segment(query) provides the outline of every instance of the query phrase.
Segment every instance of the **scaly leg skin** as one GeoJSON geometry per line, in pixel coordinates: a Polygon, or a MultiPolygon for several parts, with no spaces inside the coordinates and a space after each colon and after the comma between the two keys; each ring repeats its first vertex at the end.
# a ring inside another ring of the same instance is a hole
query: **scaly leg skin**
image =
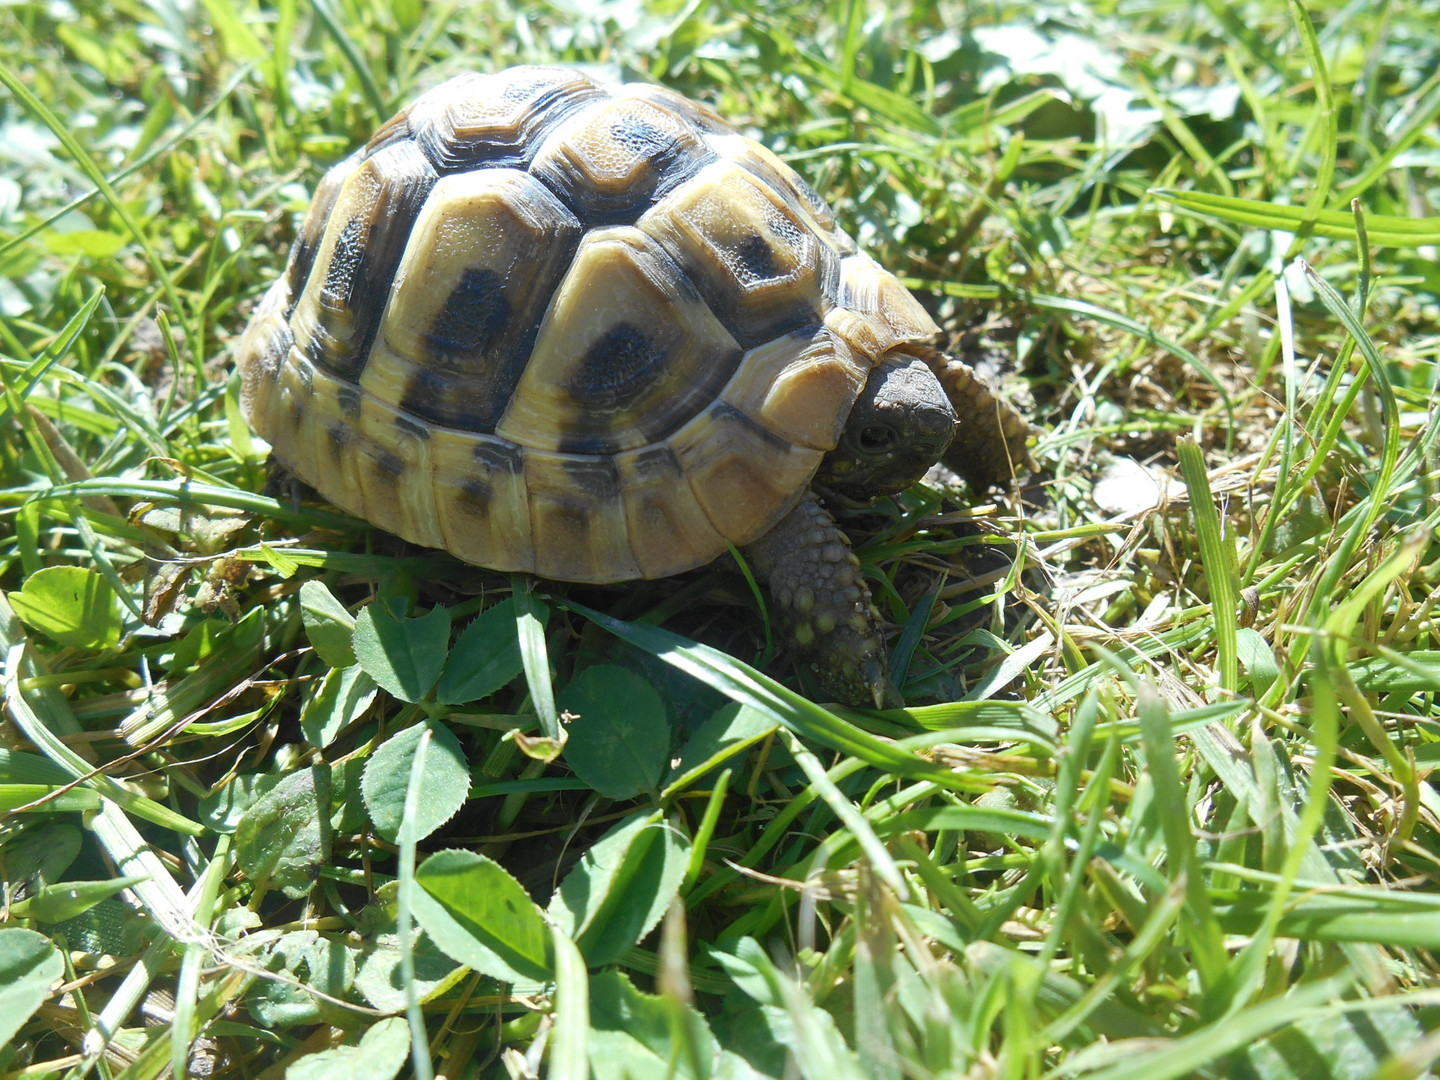
{"type": "Polygon", "coordinates": [[[743,550],[759,581],[767,585],[788,644],[799,665],[813,674],[824,693],[845,704],[860,707],[895,707],[902,703],[890,680],[881,621],[848,540],[812,491],[807,491],[793,510],[766,535],[743,550]]]}
{"type": "Polygon", "coordinates": [[[1029,422],[1007,402],[995,387],[967,364],[931,347],[911,344],[902,350],[925,361],[939,379],[960,419],[953,442],[943,457],[944,464],[961,475],[975,491],[982,492],[994,486],[1007,486],[1013,481],[1016,468],[1029,463],[1025,440],[1032,430],[1029,422]]]}

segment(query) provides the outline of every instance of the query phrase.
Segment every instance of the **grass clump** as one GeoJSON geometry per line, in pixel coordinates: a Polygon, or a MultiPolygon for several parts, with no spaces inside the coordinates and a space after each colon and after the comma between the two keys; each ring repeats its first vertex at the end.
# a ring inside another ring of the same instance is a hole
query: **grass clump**
{"type": "Polygon", "coordinates": [[[1425,5],[1220,4],[756,7],[745,4],[463,5],[209,1],[200,6],[12,3],[0,17],[0,476],[0,679],[0,1077],[546,1076],[1401,1078],[1433,1075],[1440,942],[1437,597],[1435,367],[1440,355],[1440,53],[1425,5]],[[707,102],[788,159],[824,194],[844,226],[933,309],[954,351],[999,374],[1037,422],[1037,475],[1021,493],[974,507],[937,477],[852,523],[913,707],[871,715],[809,700],[739,580],[718,569],[619,590],[564,588],[486,572],[395,541],[325,507],[266,494],[265,450],[241,420],[229,350],[294,237],[316,179],[416,93],[468,67],[579,62],[665,83],[707,102]]]}

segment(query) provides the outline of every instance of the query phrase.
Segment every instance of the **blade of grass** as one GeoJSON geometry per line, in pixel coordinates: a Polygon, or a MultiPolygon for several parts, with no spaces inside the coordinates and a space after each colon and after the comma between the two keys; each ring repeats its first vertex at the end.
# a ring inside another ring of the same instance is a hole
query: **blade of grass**
{"type": "MultiPolygon", "coordinates": [[[[1344,992],[1352,981],[1348,973],[1300,986],[1286,995],[1263,1002],[1220,1024],[1208,1024],[1182,1037],[1165,1042],[1149,1052],[1138,1051],[1115,1065],[1085,1074],[1088,1080],[1179,1080],[1276,1030],[1311,1015],[1325,1015],[1343,1008],[1325,1009],[1322,1003],[1344,992]]],[[[1062,1067],[1057,1075],[1076,1075],[1062,1067]]]]}
{"type": "MultiPolygon", "coordinates": [[[[1308,225],[1316,235],[1336,239],[1354,239],[1354,216],[1348,211],[1323,210],[1312,212],[1303,207],[1208,193],[1156,188],[1148,192],[1195,213],[1259,229],[1298,232],[1308,225]]],[[[1409,249],[1440,243],[1440,217],[1409,218],[1387,215],[1366,215],[1370,242],[1380,247],[1409,249]]]]}
{"type": "Polygon", "coordinates": [[[528,575],[515,574],[511,577],[518,638],[524,672],[543,736],[559,744],[563,737],[555,702],[546,642],[539,607],[531,590],[531,580],[528,575]]]}
{"type": "MultiPolygon", "coordinates": [[[[1098,692],[1090,691],[1077,709],[1057,773],[1055,787],[1054,827],[1039,854],[1052,888],[1059,896],[1052,925],[1039,954],[1040,959],[1047,967],[1058,953],[1070,922],[1077,914],[1077,903],[1085,877],[1084,870],[1093,854],[1103,815],[1095,804],[1088,807],[1078,850],[1067,871],[1065,835],[1074,818],[1076,802],[1082,793],[1082,768],[1089,755],[1099,714],[1098,692]]],[[[1095,801],[1107,794],[1114,763],[1118,756],[1118,743],[1112,738],[1106,745],[1104,756],[1092,779],[1089,791],[1095,801]]]]}
{"type": "Polygon", "coordinates": [[[311,5],[321,23],[344,55],[361,86],[374,114],[377,127],[388,119],[391,111],[375,77],[356,44],[341,23],[338,15],[330,0],[310,0],[311,5]]]}
{"type": "Polygon", "coordinates": [[[1239,683],[1237,597],[1235,584],[1234,545],[1233,535],[1223,528],[1212,494],[1202,452],[1192,438],[1182,437],[1177,444],[1179,462],[1190,496],[1189,502],[1196,527],[1202,564],[1206,572],[1216,639],[1217,663],[1221,689],[1232,694],[1238,691],[1239,683]]]}
{"type": "MultiPolygon", "coordinates": [[[[112,187],[138,172],[154,161],[172,152],[187,141],[241,85],[251,72],[251,65],[239,66],[203,109],[198,112],[177,132],[169,139],[152,147],[125,167],[107,178],[112,187]]],[[[38,219],[34,224],[0,244],[0,257],[48,229],[67,215],[80,208],[102,192],[97,186],[87,191],[38,219]]]]}
{"type": "Polygon", "coordinates": [[[184,479],[157,481],[98,478],[91,480],[59,484],[28,497],[27,502],[44,502],[57,499],[84,498],[95,496],[165,502],[188,506],[218,506],[246,511],[262,517],[305,527],[330,529],[342,532],[352,532],[369,528],[366,522],[340,513],[304,507],[294,508],[288,502],[238,488],[226,487],[184,479]]]}
{"type": "Polygon", "coordinates": [[[695,883],[704,867],[705,856],[718,824],[725,797],[728,791],[733,769],[726,768],[717,778],[699,824],[695,829],[688,867],[680,891],[682,895],[695,883]]]}
{"type": "Polygon", "coordinates": [[[1356,198],[1393,171],[1395,159],[1408,150],[1432,128],[1440,114],[1440,69],[1426,83],[1413,94],[1413,106],[1401,112],[1404,122],[1392,135],[1389,145],[1362,173],[1342,182],[1337,190],[1352,198],[1356,198]]]}
{"type": "MultiPolygon", "coordinates": [[[[174,1076],[184,1076],[188,1074],[190,1049],[198,1032],[197,1013],[203,966],[209,958],[210,951],[205,941],[198,939],[186,943],[176,984],[174,1013],[171,1025],[172,1054],[171,1061],[174,1076]]],[[[194,898],[194,920],[199,927],[210,927],[214,922],[216,901],[220,887],[229,870],[231,838],[229,834],[219,834],[216,839],[214,851],[198,881],[186,898],[194,898]]],[[[113,1031],[125,1017],[120,1017],[108,1030],[113,1031]]]]}
{"type": "Polygon", "coordinates": [[[1321,302],[1331,314],[1341,321],[1360,351],[1370,378],[1380,399],[1384,429],[1380,466],[1373,481],[1371,509],[1367,515],[1366,528],[1370,528],[1386,509],[1399,455],[1400,421],[1398,404],[1384,362],[1356,312],[1325,279],[1306,263],[1301,262],[1304,272],[1321,302]]]}
{"type": "Polygon", "coordinates": [[[1187,932],[1202,985],[1209,989],[1223,977],[1227,961],[1220,929],[1211,909],[1203,871],[1190,825],[1191,812],[1186,800],[1187,786],[1182,782],[1176,760],[1167,707],[1158,690],[1147,680],[1140,684],[1136,699],[1136,709],[1140,722],[1147,769],[1152,779],[1157,812],[1165,839],[1171,878],[1184,887],[1188,915],[1187,932]]]}
{"type": "MultiPolygon", "coordinates": [[[[46,756],[109,801],[106,808],[122,816],[124,810],[162,827],[186,835],[199,836],[206,832],[202,826],[152,799],[131,792],[81,757],[50,729],[31,706],[18,678],[28,646],[9,602],[0,595],[0,641],[6,652],[4,679],[6,707],[17,726],[46,756]]],[[[121,871],[153,877],[151,871],[164,865],[133,832],[136,842],[133,849],[126,843],[115,857],[140,858],[144,869],[121,871]]],[[[126,821],[126,836],[134,831],[126,821]]],[[[173,882],[166,870],[164,878],[173,882]]],[[[174,901],[178,893],[166,897],[174,901]]]]}
{"type": "Polygon", "coordinates": [[[551,926],[556,970],[555,1003],[555,1021],[549,1047],[549,1076],[555,1080],[587,1080],[590,1074],[588,1054],[590,1035],[588,987],[588,974],[585,962],[574,942],[557,927],[551,926]]]}
{"type": "MultiPolygon", "coordinates": [[[[28,399],[51,369],[65,357],[88,324],[106,295],[103,283],[97,283],[87,298],[67,321],[43,353],[27,366],[21,378],[17,379],[13,396],[23,402],[28,399]]],[[[8,327],[4,332],[6,338],[15,348],[20,344],[8,327]]],[[[16,419],[23,423],[24,419],[17,411],[16,419]]]]}
{"type": "Polygon", "coordinates": [[[1306,207],[1306,218],[1291,244],[1290,255],[1297,254],[1302,243],[1314,228],[1314,222],[1328,201],[1332,191],[1339,149],[1338,110],[1323,51],[1312,20],[1302,0],[1287,0],[1287,5],[1300,34],[1312,71],[1320,124],[1318,134],[1320,159],[1306,207]]]}

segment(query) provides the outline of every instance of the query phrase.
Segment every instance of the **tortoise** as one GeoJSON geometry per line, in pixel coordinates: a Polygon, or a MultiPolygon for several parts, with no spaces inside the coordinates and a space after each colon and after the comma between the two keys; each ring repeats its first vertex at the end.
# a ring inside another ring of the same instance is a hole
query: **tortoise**
{"type": "Polygon", "coordinates": [[[858,507],[911,486],[941,457],[976,486],[1004,481],[1024,454],[1028,425],[964,364],[935,349],[938,326],[899,280],[857,247],[813,188],[766,147],[739,133],[708,107],[658,85],[613,84],[574,68],[529,66],[457,76],[424,93],[321,179],[284,271],[264,295],[236,349],[244,413],[280,465],[338,507],[417,544],[447,550],[468,563],[568,582],[613,583],[678,575],[739,548],[769,592],[790,649],[828,695],[847,704],[893,704],[881,620],[846,537],[826,507],[858,507]]]}

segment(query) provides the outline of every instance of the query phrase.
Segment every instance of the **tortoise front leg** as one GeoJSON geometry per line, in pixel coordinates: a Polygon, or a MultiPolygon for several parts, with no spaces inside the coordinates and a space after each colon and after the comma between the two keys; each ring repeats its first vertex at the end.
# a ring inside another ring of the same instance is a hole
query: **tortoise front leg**
{"type": "Polygon", "coordinates": [[[807,491],[796,506],[770,532],[743,550],[758,579],[767,585],[786,640],[799,665],[813,674],[825,693],[841,703],[859,707],[890,707],[902,704],[889,676],[881,620],[848,539],[812,491],[807,491]]]}

